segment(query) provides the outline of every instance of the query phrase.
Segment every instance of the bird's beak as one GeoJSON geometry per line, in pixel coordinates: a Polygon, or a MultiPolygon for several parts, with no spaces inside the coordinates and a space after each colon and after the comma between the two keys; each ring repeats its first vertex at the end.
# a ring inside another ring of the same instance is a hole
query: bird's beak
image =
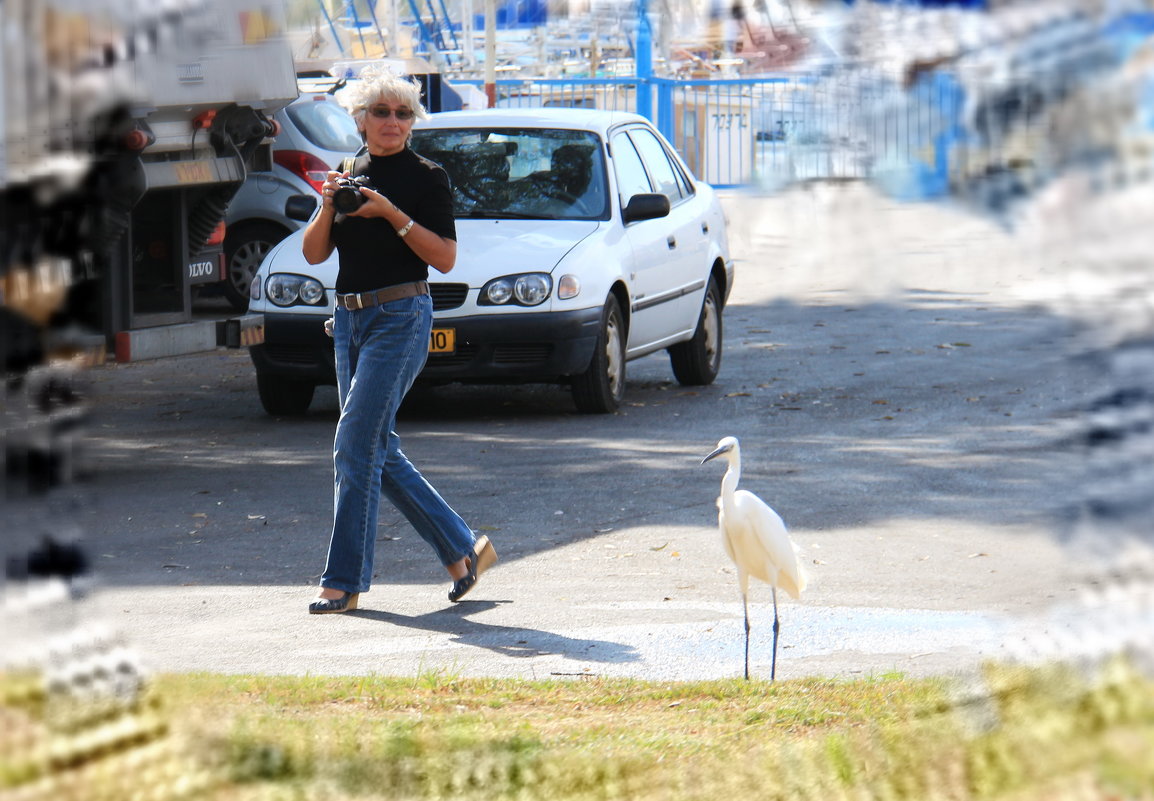
{"type": "Polygon", "coordinates": [[[700,464],[704,464],[709,461],[732,450],[732,445],[726,445],[716,449],[704,458],[700,464]]]}

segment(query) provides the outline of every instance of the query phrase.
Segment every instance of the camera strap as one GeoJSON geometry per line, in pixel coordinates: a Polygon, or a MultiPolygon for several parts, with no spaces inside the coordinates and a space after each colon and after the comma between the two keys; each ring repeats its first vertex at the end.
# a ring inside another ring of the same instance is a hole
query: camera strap
{"type": "Polygon", "coordinates": [[[358,157],[347,157],[342,160],[338,168],[340,172],[349,172],[351,177],[355,177],[362,174],[367,174],[367,170],[370,162],[370,157],[367,153],[358,157]]]}

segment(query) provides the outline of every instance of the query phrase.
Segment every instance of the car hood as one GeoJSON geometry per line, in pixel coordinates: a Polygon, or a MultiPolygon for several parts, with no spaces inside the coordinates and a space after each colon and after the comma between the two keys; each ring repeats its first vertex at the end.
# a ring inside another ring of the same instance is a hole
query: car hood
{"type": "Polygon", "coordinates": [[[464,282],[476,287],[497,276],[526,272],[551,272],[565,255],[579,242],[598,229],[598,221],[516,220],[488,220],[458,219],[456,223],[458,250],[456,264],[451,272],[441,280],[464,282]]]}
{"type": "MultiPolygon", "coordinates": [[[[524,272],[550,272],[574,246],[597,230],[598,221],[487,220],[457,219],[458,255],[453,271],[444,276],[430,269],[431,280],[466,283],[475,288],[496,277],[524,272]]],[[[320,264],[308,265],[300,254],[304,229],[292,233],[273,248],[265,259],[260,272],[265,276],[273,272],[288,272],[314,276],[330,289],[335,285],[338,266],[336,252],[320,264]]]]}

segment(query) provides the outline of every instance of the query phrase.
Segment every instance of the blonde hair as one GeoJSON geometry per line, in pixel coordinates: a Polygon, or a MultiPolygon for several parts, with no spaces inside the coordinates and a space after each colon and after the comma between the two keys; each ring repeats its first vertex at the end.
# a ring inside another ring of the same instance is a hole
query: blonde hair
{"type": "Polygon", "coordinates": [[[411,77],[405,78],[395,73],[384,64],[366,66],[357,77],[350,79],[347,85],[336,94],[336,100],[353,116],[360,128],[369,107],[380,100],[402,103],[412,109],[417,119],[427,119],[428,113],[420,101],[421,86],[417,79],[411,77]]]}

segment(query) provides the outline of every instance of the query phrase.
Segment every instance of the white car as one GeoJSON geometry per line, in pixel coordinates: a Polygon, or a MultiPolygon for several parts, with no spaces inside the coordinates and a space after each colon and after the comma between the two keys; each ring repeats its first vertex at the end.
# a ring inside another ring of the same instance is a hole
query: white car
{"type": "MultiPolygon", "coordinates": [[[[446,168],[454,188],[458,257],[450,274],[429,270],[435,323],[421,382],[561,382],[569,384],[578,410],[603,414],[617,409],[626,389],[626,362],[666,348],[676,380],[685,385],[709,384],[718,375],[722,354],[722,312],[734,279],[723,212],[712,188],[696,180],[674,150],[644,117],[629,113],[574,109],[492,109],[438,113],[416,126],[412,149],[446,168]]],[[[301,231],[287,237],[268,254],[251,286],[249,310],[265,316],[265,342],[251,348],[262,406],[273,416],[306,412],[316,385],[335,382],[331,340],[324,334],[323,321],[333,314],[337,257],[309,266],[301,254],[301,231]]]]}

